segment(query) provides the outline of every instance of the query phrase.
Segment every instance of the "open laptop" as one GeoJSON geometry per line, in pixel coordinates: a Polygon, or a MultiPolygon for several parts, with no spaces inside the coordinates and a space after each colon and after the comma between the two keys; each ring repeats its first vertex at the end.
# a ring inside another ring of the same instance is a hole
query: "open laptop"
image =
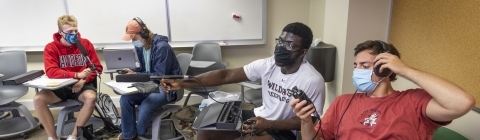
{"type": "Polygon", "coordinates": [[[107,69],[109,71],[113,71],[120,70],[126,68],[135,68],[136,66],[136,56],[133,49],[104,49],[103,52],[107,69]]]}

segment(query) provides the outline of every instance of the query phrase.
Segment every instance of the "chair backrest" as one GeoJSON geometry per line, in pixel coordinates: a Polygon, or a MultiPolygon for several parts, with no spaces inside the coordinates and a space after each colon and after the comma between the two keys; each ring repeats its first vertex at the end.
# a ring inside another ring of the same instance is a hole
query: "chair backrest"
{"type": "MultiPolygon", "coordinates": [[[[181,53],[176,56],[183,74],[186,74],[188,69],[189,69],[190,63],[193,56],[192,54],[186,53],[181,53]]],[[[177,100],[174,102],[180,101],[183,97],[185,92],[184,89],[179,89],[181,90],[177,90],[177,100]]]]}
{"type": "Polygon", "coordinates": [[[222,57],[220,45],[217,43],[199,43],[195,45],[192,51],[192,56],[193,54],[192,60],[207,61],[208,61],[222,62],[222,57]]]}
{"type": "MultiPolygon", "coordinates": [[[[0,81],[22,74],[26,73],[27,71],[27,61],[26,52],[24,51],[8,51],[4,52],[0,52],[0,74],[3,74],[4,76],[0,78],[0,81]]],[[[28,87],[22,86],[3,86],[3,82],[0,82],[0,105],[7,103],[9,103],[25,95],[28,91],[28,87]]]]}
{"type": "MultiPolygon", "coordinates": [[[[225,69],[226,67],[222,60],[221,49],[219,44],[217,43],[199,43],[194,46],[192,53],[193,55],[192,60],[201,61],[212,61],[216,62],[216,63],[206,68],[199,68],[191,67],[187,70],[187,74],[190,75],[194,76],[210,71],[221,69],[225,69]]],[[[219,89],[222,86],[216,86],[212,87],[206,87],[208,92],[214,91],[219,89]]],[[[205,90],[202,86],[198,88],[190,88],[189,90],[193,91],[192,90],[200,92],[205,92],[205,90]]]]}
{"type": "Polygon", "coordinates": [[[198,68],[190,67],[187,72],[188,75],[193,75],[193,76],[204,73],[209,71],[221,69],[225,69],[226,67],[222,60],[221,49],[219,44],[215,43],[199,43],[194,46],[194,47],[192,51],[192,56],[193,54],[192,60],[201,61],[212,61],[216,62],[216,63],[206,68],[198,68]]]}
{"type": "Polygon", "coordinates": [[[177,61],[179,62],[180,67],[182,71],[182,74],[186,74],[191,62],[193,55],[188,53],[181,53],[176,56],[177,57],[177,61]]]}

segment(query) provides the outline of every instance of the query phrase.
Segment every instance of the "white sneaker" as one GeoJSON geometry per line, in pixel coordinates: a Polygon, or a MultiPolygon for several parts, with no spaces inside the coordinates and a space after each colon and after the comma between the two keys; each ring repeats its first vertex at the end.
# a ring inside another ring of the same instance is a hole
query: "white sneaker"
{"type": "Polygon", "coordinates": [[[69,135],[67,139],[65,140],[77,140],[77,137],[69,135]]]}
{"type": "Polygon", "coordinates": [[[47,140],[57,140],[52,138],[53,137],[48,137],[47,140]]]}

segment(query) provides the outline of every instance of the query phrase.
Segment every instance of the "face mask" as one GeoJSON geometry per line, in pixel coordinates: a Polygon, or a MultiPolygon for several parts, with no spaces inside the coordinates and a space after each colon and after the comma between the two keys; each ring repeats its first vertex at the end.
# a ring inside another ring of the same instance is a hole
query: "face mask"
{"type": "Polygon", "coordinates": [[[373,71],[372,70],[368,70],[360,69],[355,68],[353,72],[353,76],[352,77],[354,86],[361,92],[369,93],[373,91],[377,86],[385,77],[380,80],[381,81],[376,82],[372,82],[371,78],[373,73],[373,71]]]}
{"type": "Polygon", "coordinates": [[[300,54],[294,58],[292,59],[291,57],[292,51],[287,50],[285,47],[279,46],[277,45],[275,48],[274,54],[275,62],[283,64],[283,66],[287,66],[293,64],[298,57],[299,59],[300,54]]]}
{"type": "Polygon", "coordinates": [[[133,41],[133,45],[136,47],[140,48],[144,46],[143,42],[139,41],[141,40],[135,40],[137,41],[133,41]]]}
{"type": "Polygon", "coordinates": [[[65,33],[65,37],[64,37],[67,42],[71,44],[75,44],[76,40],[77,42],[78,36],[77,34],[71,34],[65,33]]]}

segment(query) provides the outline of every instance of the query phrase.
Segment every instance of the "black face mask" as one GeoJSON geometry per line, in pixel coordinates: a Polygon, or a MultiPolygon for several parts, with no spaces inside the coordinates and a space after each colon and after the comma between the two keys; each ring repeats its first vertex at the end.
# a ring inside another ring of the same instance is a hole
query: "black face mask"
{"type": "Polygon", "coordinates": [[[287,50],[285,47],[279,46],[277,45],[275,48],[274,55],[275,61],[278,63],[284,64],[281,66],[287,66],[292,65],[295,61],[297,59],[300,57],[300,54],[298,55],[292,59],[291,57],[292,51],[287,50]]]}

